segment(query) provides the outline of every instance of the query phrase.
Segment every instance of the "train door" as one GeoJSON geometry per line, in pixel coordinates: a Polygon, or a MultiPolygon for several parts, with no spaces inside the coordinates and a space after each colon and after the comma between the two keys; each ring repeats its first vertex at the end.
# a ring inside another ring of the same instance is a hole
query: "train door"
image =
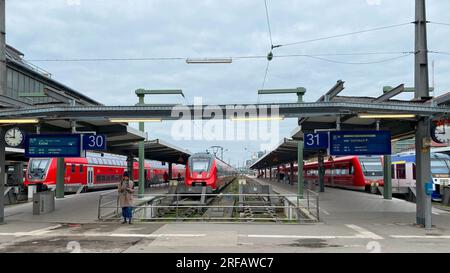
{"type": "Polygon", "coordinates": [[[407,188],[407,180],[406,173],[407,175],[406,168],[406,163],[396,164],[396,176],[398,183],[399,192],[403,192],[407,188]]]}
{"type": "Polygon", "coordinates": [[[87,186],[89,187],[93,187],[94,185],[94,172],[93,167],[88,166],[87,169],[87,186]]]}
{"type": "Polygon", "coordinates": [[[391,167],[391,180],[393,192],[399,192],[399,182],[397,178],[396,171],[396,164],[392,164],[391,167]]]}

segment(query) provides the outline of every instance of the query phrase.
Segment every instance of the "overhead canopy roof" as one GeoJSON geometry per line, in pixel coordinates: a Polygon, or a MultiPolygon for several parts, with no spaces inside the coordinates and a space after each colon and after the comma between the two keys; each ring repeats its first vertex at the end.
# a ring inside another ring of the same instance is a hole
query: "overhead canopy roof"
{"type": "MultiPolygon", "coordinates": [[[[177,147],[161,140],[158,139],[145,142],[145,159],[178,164],[186,164],[187,160],[191,154],[191,152],[177,147]]],[[[108,139],[108,151],[106,152],[117,154],[138,156],[138,143],[124,142],[120,143],[115,139],[126,138],[126,135],[123,136],[113,136],[108,139]]],[[[28,159],[24,157],[24,149],[6,147],[6,161],[27,161],[28,159]]]]}
{"type": "MultiPolygon", "coordinates": [[[[316,130],[328,130],[337,129],[338,121],[340,124],[340,130],[377,130],[377,122],[379,122],[379,129],[391,131],[392,137],[393,139],[406,138],[413,136],[415,132],[415,128],[417,120],[414,118],[397,120],[399,119],[385,119],[381,120],[373,119],[363,119],[358,117],[357,113],[342,113],[338,115],[329,115],[325,114],[320,116],[312,117],[308,117],[301,120],[301,124],[292,135],[292,139],[302,139],[302,133],[308,133],[313,132],[316,130]]],[[[375,102],[380,98],[366,97],[358,97],[336,96],[331,99],[331,102],[361,103],[364,104],[376,104],[379,102],[375,102]]],[[[387,103],[401,105],[412,103],[409,101],[392,100],[390,99],[383,103],[387,103]]],[[[428,106],[432,104],[429,102],[412,102],[419,106],[428,106]]],[[[417,114],[412,108],[409,114],[417,114]]],[[[383,112],[378,112],[376,113],[380,114],[383,112]]],[[[370,109],[367,112],[371,113],[370,109]]],[[[443,115],[446,112],[442,112],[443,115]]]]}
{"type": "MultiPolygon", "coordinates": [[[[418,121],[414,118],[398,120],[392,119],[376,120],[378,119],[362,119],[358,117],[358,112],[362,113],[366,112],[379,114],[386,113],[407,113],[403,111],[395,111],[395,107],[399,109],[405,106],[413,104],[419,107],[432,107],[436,106],[441,107],[450,105],[450,93],[441,96],[431,100],[419,101],[415,100],[411,101],[396,100],[390,99],[399,94],[401,89],[405,86],[400,85],[389,92],[377,98],[371,97],[359,97],[337,96],[343,89],[343,82],[340,81],[324,96],[320,98],[317,102],[328,101],[332,104],[335,103],[365,105],[369,106],[364,112],[358,111],[349,111],[349,108],[343,107],[341,113],[330,113],[325,111],[321,114],[315,115],[307,115],[299,117],[299,125],[291,134],[291,138],[284,138],[279,145],[255,162],[250,168],[253,169],[261,169],[289,163],[292,162],[297,162],[297,150],[298,140],[303,140],[303,134],[314,132],[317,130],[337,130],[337,123],[340,123],[340,130],[376,130],[379,121],[379,129],[391,131],[392,139],[396,140],[413,137],[415,133],[415,127],[418,121]],[[388,105],[393,108],[385,111],[381,109],[375,109],[377,106],[388,105]]],[[[304,158],[309,159],[317,156],[317,151],[312,151],[304,150],[304,158]]],[[[433,116],[436,118],[448,115],[445,109],[442,109],[440,114],[438,113],[433,116]]],[[[421,115],[413,107],[408,113],[421,115]]]]}
{"type": "Polygon", "coordinates": [[[24,161],[28,160],[24,157],[24,149],[18,148],[14,148],[6,147],[5,150],[5,157],[6,161],[24,161]]]}
{"type": "MultiPolygon", "coordinates": [[[[108,121],[76,121],[76,128],[77,132],[95,132],[98,134],[105,134],[107,137],[107,148],[112,149],[117,145],[145,140],[146,135],[143,133],[129,126],[125,123],[112,123],[108,121]]],[[[72,125],[71,121],[67,120],[46,120],[40,124],[40,133],[71,133],[72,125]]],[[[29,125],[23,125],[19,126],[28,133],[36,133],[36,124],[29,125]]]]}
{"type": "MultiPolygon", "coordinates": [[[[294,162],[297,162],[297,158],[298,140],[296,140],[285,138],[279,144],[279,145],[270,152],[266,154],[253,164],[250,168],[253,169],[262,169],[294,162]]],[[[314,150],[304,150],[304,158],[310,158],[318,156],[318,152],[314,150]]]]}
{"type": "MultiPolygon", "coordinates": [[[[145,158],[148,159],[178,164],[186,164],[187,160],[191,154],[191,152],[177,147],[159,139],[155,139],[157,140],[145,141],[144,145],[145,149],[145,158]]],[[[125,143],[120,145],[116,145],[111,152],[122,154],[138,154],[139,143],[125,143]]]]}

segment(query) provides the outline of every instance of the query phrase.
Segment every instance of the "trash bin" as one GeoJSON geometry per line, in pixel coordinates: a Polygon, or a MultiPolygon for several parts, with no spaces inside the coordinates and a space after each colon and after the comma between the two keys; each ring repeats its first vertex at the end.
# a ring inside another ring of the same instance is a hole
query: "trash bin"
{"type": "Polygon", "coordinates": [[[45,191],[43,192],[38,192],[34,194],[33,195],[33,215],[37,215],[49,213],[55,210],[55,192],[53,191],[45,191]]]}

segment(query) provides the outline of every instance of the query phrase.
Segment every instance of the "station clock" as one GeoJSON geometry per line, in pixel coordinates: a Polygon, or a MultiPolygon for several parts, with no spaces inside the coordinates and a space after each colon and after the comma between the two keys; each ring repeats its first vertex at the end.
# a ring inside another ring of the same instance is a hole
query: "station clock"
{"type": "Polygon", "coordinates": [[[436,142],[436,143],[445,144],[449,143],[450,140],[448,136],[445,131],[445,125],[441,126],[436,125],[438,124],[432,123],[430,129],[431,129],[430,132],[432,140],[436,142]]]}
{"type": "Polygon", "coordinates": [[[24,139],[24,135],[23,131],[16,127],[15,127],[6,131],[5,136],[5,141],[8,146],[13,147],[17,147],[21,145],[23,143],[24,139]]]}

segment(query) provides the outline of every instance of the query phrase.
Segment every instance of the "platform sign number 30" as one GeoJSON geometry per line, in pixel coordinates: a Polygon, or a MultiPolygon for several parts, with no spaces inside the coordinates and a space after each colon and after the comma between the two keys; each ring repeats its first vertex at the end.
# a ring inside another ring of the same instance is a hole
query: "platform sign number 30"
{"type": "Polygon", "coordinates": [[[328,133],[311,133],[309,134],[305,134],[304,137],[304,148],[307,149],[327,149],[329,145],[329,138],[328,133]]]}
{"type": "Polygon", "coordinates": [[[106,136],[104,135],[99,135],[89,134],[85,134],[87,135],[83,135],[83,149],[86,150],[106,150],[106,136]]]}

